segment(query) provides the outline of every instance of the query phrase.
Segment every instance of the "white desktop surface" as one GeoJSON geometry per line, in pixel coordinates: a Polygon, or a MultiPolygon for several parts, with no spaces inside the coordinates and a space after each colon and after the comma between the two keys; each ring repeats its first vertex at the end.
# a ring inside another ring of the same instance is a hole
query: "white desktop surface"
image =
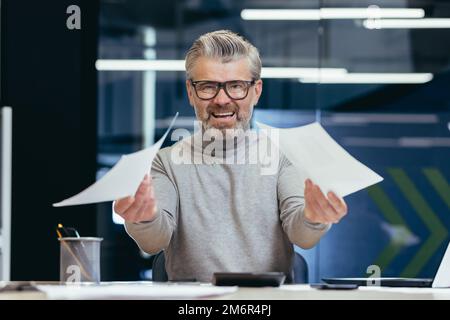
{"type": "MultiPolygon", "coordinates": [[[[307,285],[284,285],[277,288],[267,287],[257,288],[240,287],[235,290],[231,290],[227,293],[219,294],[219,291],[214,295],[206,297],[192,298],[195,299],[234,300],[414,300],[418,299],[423,300],[450,300],[450,288],[399,288],[377,287],[361,287],[355,290],[324,290],[314,289],[307,285]]],[[[48,299],[45,293],[36,291],[34,292],[23,291],[21,292],[0,292],[0,299],[48,299]]],[[[147,297],[141,295],[138,299],[169,299],[165,296],[157,297],[152,290],[147,297]]],[[[159,283],[156,284],[146,283],[145,286],[157,286],[160,288],[167,286],[173,286],[173,283],[168,285],[159,283]]],[[[121,299],[136,299],[136,297],[124,295],[121,299]]],[[[108,293],[103,296],[96,297],[102,299],[108,299],[108,293]]],[[[132,286],[140,285],[138,283],[128,283],[132,286]]],[[[69,293],[66,299],[71,299],[72,297],[69,293]]],[[[193,299],[188,297],[184,298],[180,297],[179,299],[193,299]]],[[[193,286],[188,287],[191,290],[193,286]]],[[[126,283],[121,284],[126,286],[126,283]]]]}

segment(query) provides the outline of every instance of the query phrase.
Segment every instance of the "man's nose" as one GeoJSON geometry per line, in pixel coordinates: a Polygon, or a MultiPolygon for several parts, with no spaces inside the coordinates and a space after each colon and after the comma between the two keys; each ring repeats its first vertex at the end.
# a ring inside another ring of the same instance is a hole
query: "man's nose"
{"type": "Polygon", "coordinates": [[[214,103],[218,105],[223,105],[229,103],[231,99],[230,99],[226,93],[224,87],[220,88],[218,93],[214,99],[213,100],[214,103]]]}

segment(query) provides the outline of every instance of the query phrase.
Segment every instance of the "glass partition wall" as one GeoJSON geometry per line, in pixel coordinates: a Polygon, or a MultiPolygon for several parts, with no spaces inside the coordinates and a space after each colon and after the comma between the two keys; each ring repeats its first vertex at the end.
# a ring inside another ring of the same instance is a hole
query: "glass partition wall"
{"type": "MultiPolygon", "coordinates": [[[[297,249],[308,261],[311,282],[318,282],[322,277],[339,276],[366,276],[368,266],[379,266],[382,276],[433,276],[449,240],[450,214],[450,166],[450,99],[448,87],[450,47],[450,5],[442,1],[319,1],[315,0],[301,1],[282,0],[252,1],[215,0],[161,1],[130,0],[117,2],[104,0],[101,4],[98,71],[99,75],[99,137],[98,172],[100,176],[118,161],[121,154],[136,151],[151,144],[163,134],[175,112],[181,112],[175,126],[192,130],[195,115],[187,100],[183,59],[188,48],[200,34],[219,29],[229,29],[244,35],[259,49],[263,64],[263,94],[254,112],[254,119],[278,127],[294,127],[317,121],[350,153],[384,177],[382,183],[346,197],[350,209],[348,216],[332,228],[317,247],[310,250],[297,249]]],[[[150,277],[151,258],[141,253],[126,235],[118,219],[112,221],[110,205],[98,207],[106,213],[99,216],[102,232],[112,240],[105,244],[105,260],[115,266],[102,273],[111,279],[145,279],[150,277]]]]}

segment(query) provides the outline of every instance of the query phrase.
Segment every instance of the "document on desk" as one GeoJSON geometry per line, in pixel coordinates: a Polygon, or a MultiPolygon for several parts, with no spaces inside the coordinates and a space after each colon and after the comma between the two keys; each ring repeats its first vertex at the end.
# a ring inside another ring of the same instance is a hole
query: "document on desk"
{"type": "Polygon", "coordinates": [[[235,287],[219,287],[208,284],[172,284],[111,284],[89,285],[38,285],[37,289],[45,293],[48,299],[65,300],[85,300],[108,299],[131,299],[135,300],[140,299],[194,299],[210,297],[233,293],[239,288],[235,287]]]}
{"type": "Polygon", "coordinates": [[[272,142],[281,150],[294,166],[297,170],[299,177],[303,181],[309,178],[318,185],[325,194],[331,190],[341,197],[343,197],[377,183],[384,179],[372,170],[353,157],[334,140],[319,123],[315,122],[311,124],[295,128],[283,129],[276,128],[257,122],[263,133],[267,133],[272,142]],[[277,130],[276,134],[270,133],[272,130],[277,130]]]}
{"type": "Polygon", "coordinates": [[[139,185],[146,174],[150,172],[151,167],[153,160],[158,152],[171,129],[178,115],[178,112],[173,119],[169,127],[166,132],[160,140],[152,146],[134,153],[123,155],[116,165],[107,172],[103,177],[87,188],[79,193],[69,198],[57,203],[52,204],[54,207],[58,207],[111,201],[129,196],[134,195],[137,190],[139,185]]]}

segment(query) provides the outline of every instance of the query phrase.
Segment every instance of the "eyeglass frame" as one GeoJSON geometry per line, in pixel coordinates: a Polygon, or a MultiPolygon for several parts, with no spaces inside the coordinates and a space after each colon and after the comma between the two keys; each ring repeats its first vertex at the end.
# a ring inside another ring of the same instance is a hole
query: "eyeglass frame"
{"type": "Polygon", "coordinates": [[[189,79],[191,84],[193,87],[197,97],[201,100],[207,101],[216,98],[219,93],[221,89],[223,89],[225,93],[230,99],[235,100],[241,100],[245,99],[248,95],[250,87],[254,86],[256,82],[255,78],[250,81],[244,80],[232,80],[223,82],[206,80],[202,80],[194,81],[193,79],[189,79]],[[241,98],[236,99],[236,98],[231,97],[226,88],[226,84],[230,82],[236,82],[234,81],[239,81],[243,82],[247,84],[247,88],[245,96],[241,98]],[[216,83],[218,84],[218,88],[214,96],[210,98],[202,98],[198,95],[197,91],[196,84],[202,82],[207,82],[216,83]]]}

